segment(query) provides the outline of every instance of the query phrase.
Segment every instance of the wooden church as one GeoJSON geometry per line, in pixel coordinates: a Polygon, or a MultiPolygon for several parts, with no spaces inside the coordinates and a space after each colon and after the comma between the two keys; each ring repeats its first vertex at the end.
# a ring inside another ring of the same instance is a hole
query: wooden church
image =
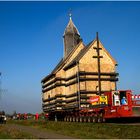
{"type": "Polygon", "coordinates": [[[87,45],[84,44],[81,38],[78,30],[70,17],[70,19],[66,28],[63,35],[64,43],[64,56],[62,59],[50,74],[41,80],[42,86],[42,107],[44,112],[54,111],[59,110],[63,110],[75,108],[83,108],[89,107],[88,98],[97,94],[101,94],[106,91],[111,91],[116,89],[116,83],[118,80],[116,70],[117,63],[104,47],[98,38],[98,33],[96,39],[92,41],[87,45]]]}

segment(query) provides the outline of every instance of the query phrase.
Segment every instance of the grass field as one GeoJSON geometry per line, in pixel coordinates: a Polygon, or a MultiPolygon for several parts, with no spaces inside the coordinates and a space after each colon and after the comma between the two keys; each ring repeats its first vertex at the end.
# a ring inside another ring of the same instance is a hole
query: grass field
{"type": "Polygon", "coordinates": [[[62,134],[76,138],[80,138],[89,139],[87,138],[94,139],[101,139],[105,138],[110,139],[136,139],[134,138],[140,139],[140,135],[139,130],[140,126],[138,125],[126,125],[112,124],[106,123],[98,124],[88,123],[64,122],[58,122],[39,120],[40,121],[30,120],[16,120],[8,122],[10,123],[14,123],[29,126],[36,128],[41,129],[48,131],[52,131],[55,133],[62,134]]]}
{"type": "Polygon", "coordinates": [[[13,128],[11,129],[7,129],[4,125],[0,125],[0,139],[24,139],[22,138],[26,139],[30,139],[37,138],[27,133],[25,133],[19,130],[13,128]]]}

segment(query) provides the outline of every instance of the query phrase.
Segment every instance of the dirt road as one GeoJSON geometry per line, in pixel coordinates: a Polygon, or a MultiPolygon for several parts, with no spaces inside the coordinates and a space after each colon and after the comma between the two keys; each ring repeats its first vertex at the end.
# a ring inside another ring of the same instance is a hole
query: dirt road
{"type": "Polygon", "coordinates": [[[48,131],[48,132],[44,130],[41,130],[37,128],[33,128],[28,126],[24,126],[15,124],[5,124],[6,129],[10,129],[9,130],[14,128],[15,129],[28,133],[34,136],[39,139],[74,139],[74,138],[67,136],[62,135],[51,132],[48,131]]]}

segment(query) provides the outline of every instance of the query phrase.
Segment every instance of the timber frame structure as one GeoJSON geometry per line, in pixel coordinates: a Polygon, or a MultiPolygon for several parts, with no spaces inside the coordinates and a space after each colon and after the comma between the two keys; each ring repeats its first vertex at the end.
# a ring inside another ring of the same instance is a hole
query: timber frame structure
{"type": "Polygon", "coordinates": [[[98,33],[96,39],[92,41],[86,46],[84,45],[79,33],[70,16],[70,20],[66,29],[64,33],[64,37],[65,47],[64,45],[65,54],[58,64],[51,73],[41,80],[42,86],[42,107],[44,112],[62,111],[71,109],[74,110],[79,110],[82,108],[88,108],[89,106],[88,100],[90,96],[93,96],[97,94],[102,94],[103,92],[116,90],[116,83],[118,80],[116,70],[117,63],[111,55],[107,51],[103,46],[98,38],[98,33]],[[73,44],[70,43],[73,42],[73,44]]]}

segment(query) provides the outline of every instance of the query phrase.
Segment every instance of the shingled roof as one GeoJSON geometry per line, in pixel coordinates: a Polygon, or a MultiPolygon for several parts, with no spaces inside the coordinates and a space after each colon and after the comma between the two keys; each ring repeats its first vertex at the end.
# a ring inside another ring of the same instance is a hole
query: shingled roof
{"type": "Polygon", "coordinates": [[[60,67],[64,66],[67,62],[67,61],[75,51],[79,46],[81,42],[82,43],[83,43],[82,40],[79,42],[80,43],[76,45],[71,52],[66,58],[62,58],[58,64],[54,69],[52,72],[53,73],[55,73],[60,67]]]}
{"type": "Polygon", "coordinates": [[[63,64],[65,60],[62,58],[53,70],[52,73],[53,73],[63,64]]]}
{"type": "Polygon", "coordinates": [[[64,32],[63,36],[67,34],[78,34],[80,37],[80,34],[78,30],[74,24],[71,18],[71,16],[68,24],[64,32]]]}
{"type": "Polygon", "coordinates": [[[78,47],[80,44],[81,43],[83,43],[82,40],[81,40],[78,45],[75,46],[71,52],[66,58],[62,58],[56,66],[51,73],[44,78],[43,78],[41,82],[43,82],[48,79],[54,75],[55,75],[56,71],[60,68],[64,66],[66,62],[74,52],[78,47]]]}
{"type": "Polygon", "coordinates": [[[83,55],[87,52],[92,43],[96,42],[94,41],[96,40],[92,41],[85,47],[85,48],[81,50],[79,54],[71,61],[68,65],[64,67],[64,70],[66,70],[76,65],[77,61],[78,63],[79,61],[83,55]]]}
{"type": "MultiPolygon", "coordinates": [[[[95,43],[96,39],[92,41],[82,50],[81,51],[68,65],[64,67],[64,70],[67,70],[72,67],[76,65],[79,61],[89,49],[91,45],[95,43]]],[[[114,58],[109,54],[111,53],[108,53],[108,52],[103,46],[101,43],[100,41],[100,43],[102,46],[103,50],[107,53],[114,63],[116,66],[117,64],[117,63],[114,58]]]]}
{"type": "MultiPolygon", "coordinates": [[[[78,55],[67,65],[62,69],[67,70],[72,67],[76,65],[79,61],[90,48],[90,47],[94,42],[95,44],[96,39],[92,41],[80,51],[78,55]]],[[[75,50],[79,45],[81,43],[79,43],[65,59],[63,58],[60,60],[58,64],[51,73],[52,74],[50,74],[43,79],[42,81],[43,81],[49,78],[54,75],[55,75],[56,71],[61,68],[66,64],[66,59],[67,61],[70,56],[71,56],[72,52],[73,54],[75,50]]],[[[103,50],[107,53],[112,60],[113,61],[116,66],[117,64],[117,63],[114,58],[109,54],[111,53],[108,53],[108,51],[103,47],[103,50]]],[[[101,41],[100,43],[102,46],[104,45],[101,44],[101,41]]]]}

